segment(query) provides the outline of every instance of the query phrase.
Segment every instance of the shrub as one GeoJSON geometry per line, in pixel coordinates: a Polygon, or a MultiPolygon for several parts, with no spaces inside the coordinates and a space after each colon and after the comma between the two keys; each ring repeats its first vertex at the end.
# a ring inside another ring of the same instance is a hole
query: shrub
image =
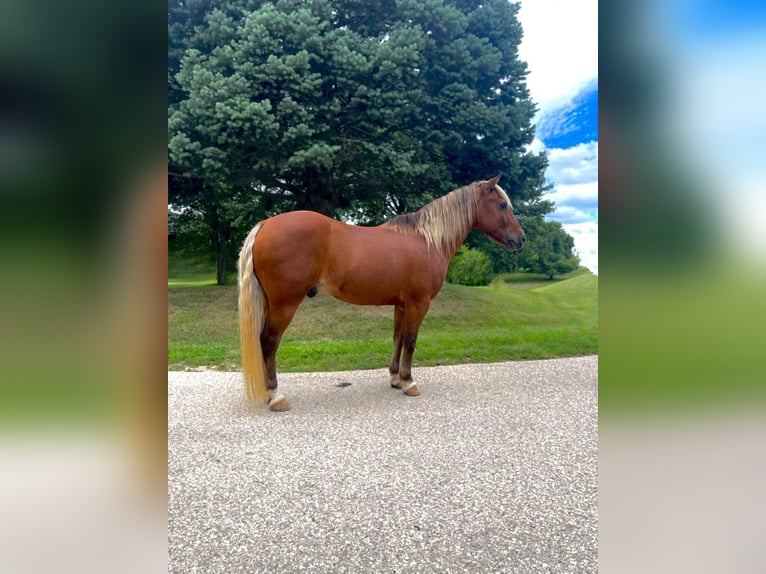
{"type": "Polygon", "coordinates": [[[451,261],[448,270],[446,280],[451,283],[471,286],[488,285],[492,278],[492,265],[491,261],[487,255],[480,251],[461,246],[451,261]]]}

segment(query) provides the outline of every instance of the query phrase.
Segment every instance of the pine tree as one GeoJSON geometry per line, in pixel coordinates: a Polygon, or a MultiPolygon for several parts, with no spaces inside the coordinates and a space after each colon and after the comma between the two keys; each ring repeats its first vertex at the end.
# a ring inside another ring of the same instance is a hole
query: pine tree
{"type": "Polygon", "coordinates": [[[552,208],[542,198],[546,157],[525,150],[533,138],[532,116],[536,113],[525,84],[526,65],[517,58],[522,31],[516,17],[518,6],[505,0],[473,1],[439,0],[278,0],[273,3],[251,1],[189,0],[169,7],[169,159],[171,204],[193,207],[206,215],[218,254],[219,265],[229,265],[237,243],[255,220],[282,210],[309,209],[363,223],[378,223],[397,213],[411,211],[458,186],[503,172],[501,184],[511,197],[518,214],[536,217],[552,208]],[[236,196],[240,209],[222,209],[236,196]]]}

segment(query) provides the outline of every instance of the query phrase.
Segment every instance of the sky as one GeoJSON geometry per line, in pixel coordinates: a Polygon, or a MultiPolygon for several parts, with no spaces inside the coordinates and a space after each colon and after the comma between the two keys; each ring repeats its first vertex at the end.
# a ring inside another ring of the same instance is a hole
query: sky
{"type": "Polygon", "coordinates": [[[766,68],[766,3],[752,0],[653,0],[647,2],[643,48],[653,60],[663,62],[666,80],[663,119],[674,148],[682,151],[682,162],[700,181],[700,200],[709,205],[724,240],[725,250],[748,267],[758,266],[760,274],[766,272],[766,176],[766,68]]]}
{"type": "Polygon", "coordinates": [[[518,18],[525,32],[519,50],[520,59],[528,64],[527,84],[532,98],[538,107],[536,137],[531,147],[535,151],[546,151],[549,161],[546,178],[554,187],[546,198],[555,202],[556,210],[546,218],[561,222],[567,232],[574,238],[576,251],[585,267],[598,274],[598,4],[597,0],[521,0],[518,18]]]}

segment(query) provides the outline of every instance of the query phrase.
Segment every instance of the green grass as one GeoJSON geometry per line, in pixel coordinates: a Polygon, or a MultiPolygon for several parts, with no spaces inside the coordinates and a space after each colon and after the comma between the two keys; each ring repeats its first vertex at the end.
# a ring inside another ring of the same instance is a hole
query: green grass
{"type": "MultiPolygon", "coordinates": [[[[420,331],[414,365],[419,366],[572,356],[598,353],[597,316],[598,279],[586,270],[579,270],[556,282],[524,274],[505,276],[488,287],[468,287],[446,284],[432,305],[420,331]]],[[[394,310],[389,307],[362,307],[345,304],[323,295],[304,301],[287,331],[278,353],[279,371],[311,371],[377,368],[386,366],[390,358],[394,310]]],[[[236,286],[181,284],[173,276],[173,284],[169,281],[168,303],[169,311],[169,369],[179,369],[204,366],[228,370],[239,370],[239,352],[236,286]]]]}
{"type": "Polygon", "coordinates": [[[549,280],[546,275],[542,274],[528,273],[506,273],[498,275],[494,278],[493,283],[502,283],[518,289],[533,289],[554,284],[572,277],[587,270],[583,269],[561,276],[556,276],[553,280],[549,280]]]}
{"type": "Polygon", "coordinates": [[[624,411],[696,410],[699,406],[725,408],[738,404],[762,409],[766,398],[763,319],[766,315],[766,276],[756,277],[750,267],[743,270],[729,264],[710,265],[707,261],[702,268],[691,267],[671,273],[655,274],[620,270],[610,276],[601,303],[604,312],[600,327],[604,334],[604,360],[598,365],[605,384],[599,386],[599,400],[610,416],[621,417],[624,411]]]}
{"type": "MultiPolygon", "coordinates": [[[[200,258],[195,260],[190,260],[174,253],[168,253],[168,287],[193,287],[217,285],[215,267],[215,263],[204,258],[200,258]]],[[[236,283],[236,273],[233,271],[228,271],[227,276],[229,283],[236,283]]]]}
{"type": "Polygon", "coordinates": [[[194,261],[180,257],[172,253],[168,253],[168,287],[196,287],[216,284],[216,276],[214,266],[210,262],[202,260],[194,261]]]}
{"type": "Polygon", "coordinates": [[[193,287],[210,286],[216,284],[216,278],[210,278],[206,277],[176,279],[168,279],[168,287],[174,288],[175,287],[193,287]]]}

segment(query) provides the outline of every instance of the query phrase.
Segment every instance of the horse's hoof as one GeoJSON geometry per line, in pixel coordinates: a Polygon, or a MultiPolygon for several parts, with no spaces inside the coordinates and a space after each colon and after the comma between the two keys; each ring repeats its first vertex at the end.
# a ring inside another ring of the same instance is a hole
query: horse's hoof
{"type": "Polygon", "coordinates": [[[291,406],[288,400],[280,394],[272,398],[272,399],[269,403],[269,409],[274,412],[282,412],[290,410],[291,406]]]}
{"type": "Polygon", "coordinates": [[[417,384],[412,382],[403,388],[404,394],[408,396],[420,396],[421,392],[417,384]]]}
{"type": "Polygon", "coordinates": [[[402,382],[397,373],[393,375],[391,375],[390,382],[390,386],[393,388],[397,389],[401,389],[402,387],[402,382]]]}
{"type": "Polygon", "coordinates": [[[289,411],[291,407],[290,403],[287,399],[283,398],[283,399],[277,401],[269,405],[270,410],[274,412],[280,412],[289,411]]]}

